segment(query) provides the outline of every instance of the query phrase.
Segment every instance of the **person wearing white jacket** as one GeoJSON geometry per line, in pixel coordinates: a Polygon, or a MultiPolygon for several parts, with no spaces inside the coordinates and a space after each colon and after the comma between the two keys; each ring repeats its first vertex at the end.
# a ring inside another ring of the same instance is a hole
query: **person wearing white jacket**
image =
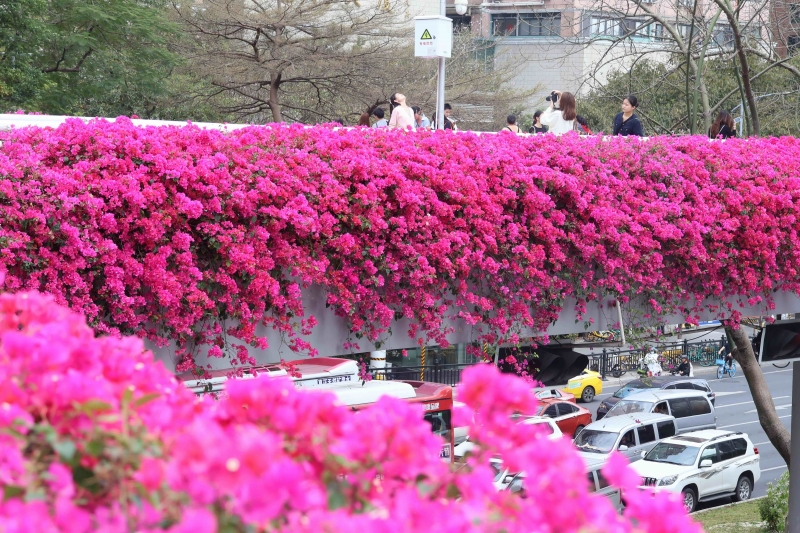
{"type": "Polygon", "coordinates": [[[550,105],[541,116],[541,123],[545,125],[549,126],[549,132],[557,134],[561,134],[573,131],[576,117],[576,104],[574,95],[568,92],[554,91],[552,92],[558,95],[557,104],[557,108],[551,99],[550,105]]]}

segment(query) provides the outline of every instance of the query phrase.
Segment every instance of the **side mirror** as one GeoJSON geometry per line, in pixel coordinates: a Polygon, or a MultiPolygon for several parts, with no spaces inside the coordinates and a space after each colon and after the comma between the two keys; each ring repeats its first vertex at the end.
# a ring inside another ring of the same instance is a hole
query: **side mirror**
{"type": "Polygon", "coordinates": [[[712,464],[713,464],[711,459],[706,459],[702,460],[699,466],[701,467],[699,468],[708,468],[712,466],[712,464]]]}
{"type": "Polygon", "coordinates": [[[628,450],[628,446],[624,445],[620,445],[618,448],[619,451],[623,452],[628,450]]]}
{"type": "Polygon", "coordinates": [[[508,475],[506,475],[503,481],[503,484],[507,485],[513,482],[515,476],[510,474],[508,475]]]}
{"type": "Polygon", "coordinates": [[[642,452],[641,450],[641,457],[644,458],[646,456],[647,452],[643,450],[642,452]]]}

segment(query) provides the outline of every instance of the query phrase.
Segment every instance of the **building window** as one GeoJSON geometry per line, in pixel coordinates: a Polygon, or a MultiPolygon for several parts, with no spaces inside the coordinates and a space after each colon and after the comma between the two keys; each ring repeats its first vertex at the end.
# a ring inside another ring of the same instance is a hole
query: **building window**
{"type": "Polygon", "coordinates": [[[723,48],[732,48],[734,40],[732,28],[728,25],[719,23],[715,25],[713,32],[713,40],[716,46],[723,48]]]}
{"type": "Polygon", "coordinates": [[[517,28],[517,17],[515,13],[514,15],[492,15],[493,31],[494,36],[516,36],[517,28]]]}
{"type": "Polygon", "coordinates": [[[788,50],[790,54],[795,54],[800,47],[800,36],[796,35],[788,36],[787,44],[788,50]]]}
{"type": "MultiPolygon", "coordinates": [[[[676,28],[681,38],[686,39],[688,38],[690,33],[691,25],[687,24],[677,24],[677,28],[676,28]]],[[[696,30],[695,32],[695,36],[696,36],[698,32],[696,30]]]]}
{"type": "Polygon", "coordinates": [[[455,32],[470,31],[471,25],[471,15],[447,15],[452,21],[453,31],[455,32]]]}
{"type": "Polygon", "coordinates": [[[790,12],[790,19],[792,24],[800,25],[800,4],[789,4],[790,12]]]}
{"type": "Polygon", "coordinates": [[[619,19],[615,19],[596,17],[591,18],[590,34],[592,35],[616,37],[623,35],[624,29],[623,21],[619,19]]]}
{"type": "Polygon", "coordinates": [[[663,39],[665,38],[664,29],[663,25],[659,23],[655,23],[653,26],[653,37],[656,39],[663,39]]]}
{"type": "Polygon", "coordinates": [[[560,13],[526,13],[528,14],[510,15],[505,14],[492,16],[493,27],[495,36],[523,37],[551,37],[560,36],[561,30],[561,17],[560,13]]]}

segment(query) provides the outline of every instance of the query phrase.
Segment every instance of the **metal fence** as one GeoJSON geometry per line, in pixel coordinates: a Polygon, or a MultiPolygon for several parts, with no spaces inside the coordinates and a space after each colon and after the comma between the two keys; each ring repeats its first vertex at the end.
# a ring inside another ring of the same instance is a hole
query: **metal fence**
{"type": "Polygon", "coordinates": [[[380,380],[408,380],[438,383],[454,386],[460,382],[462,371],[466,368],[480,363],[476,362],[474,363],[452,364],[446,364],[419,366],[410,366],[394,367],[383,369],[377,369],[372,371],[373,378],[380,380]]]}
{"type": "MultiPolygon", "coordinates": [[[[662,369],[667,373],[678,366],[682,357],[686,355],[694,367],[714,366],[720,349],[724,344],[724,340],[710,341],[685,341],[679,342],[656,344],[653,350],[660,355],[662,369]]],[[[473,363],[394,367],[372,371],[374,379],[385,380],[408,380],[440,383],[454,386],[460,382],[462,370],[470,366],[483,363],[475,362],[473,363]]],[[[649,351],[641,349],[626,350],[612,349],[603,349],[600,353],[590,354],[588,368],[600,372],[603,379],[612,374],[636,373],[640,361],[649,351]]]]}
{"type": "MultiPolygon", "coordinates": [[[[703,366],[713,366],[719,357],[719,351],[724,345],[724,340],[710,341],[692,341],[684,340],[683,342],[665,343],[654,346],[652,350],[660,355],[660,363],[664,372],[668,372],[679,365],[683,356],[686,356],[694,367],[703,366]]],[[[600,372],[604,380],[608,374],[618,375],[630,372],[636,373],[642,359],[649,350],[637,349],[631,350],[603,349],[601,353],[590,355],[589,368],[600,372]]]]}

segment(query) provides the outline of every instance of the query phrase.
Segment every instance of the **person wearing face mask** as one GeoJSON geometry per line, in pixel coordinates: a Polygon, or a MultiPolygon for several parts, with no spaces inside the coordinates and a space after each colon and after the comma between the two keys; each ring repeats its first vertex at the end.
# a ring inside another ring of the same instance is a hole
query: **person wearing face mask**
{"type": "Polygon", "coordinates": [[[623,99],[621,106],[622,112],[616,115],[614,119],[613,135],[630,136],[644,136],[642,125],[637,115],[634,113],[638,105],[638,100],[635,95],[629,95],[623,99]]]}
{"type": "Polygon", "coordinates": [[[400,93],[394,93],[390,99],[391,104],[393,107],[389,123],[389,128],[407,129],[408,128],[415,129],[414,111],[406,103],[406,97],[400,93]]]}

